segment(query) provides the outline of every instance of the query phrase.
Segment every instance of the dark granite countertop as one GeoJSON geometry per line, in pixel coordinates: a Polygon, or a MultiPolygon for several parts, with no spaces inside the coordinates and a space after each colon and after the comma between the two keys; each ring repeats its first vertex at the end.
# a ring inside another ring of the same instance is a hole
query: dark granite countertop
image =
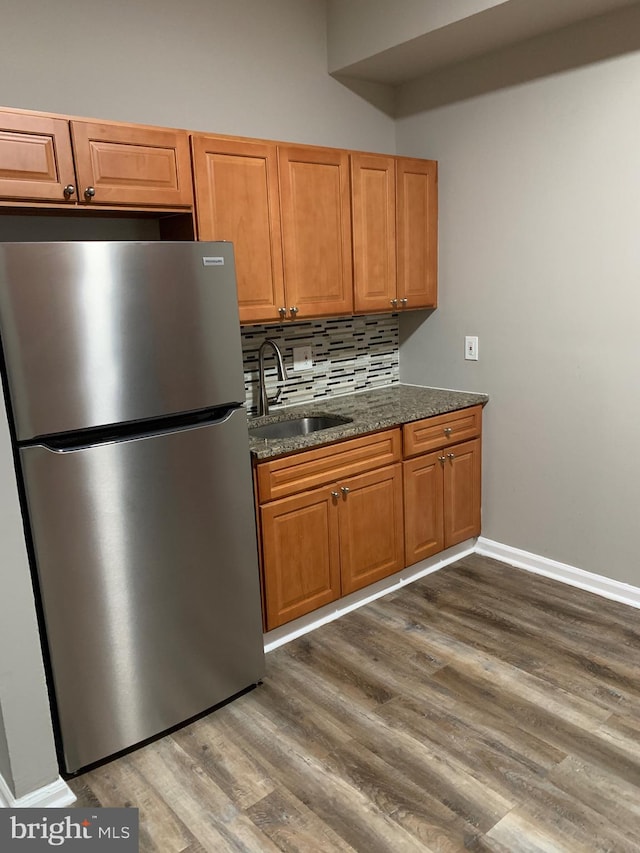
{"type": "Polygon", "coordinates": [[[250,437],[250,450],[254,460],[262,460],[354,437],[378,430],[397,426],[409,422],[488,402],[489,397],[485,394],[455,391],[408,385],[396,384],[381,388],[333,397],[272,410],[269,416],[249,418],[250,428],[293,418],[316,415],[340,415],[351,418],[351,422],[312,433],[308,435],[288,438],[268,439],[250,437]]]}

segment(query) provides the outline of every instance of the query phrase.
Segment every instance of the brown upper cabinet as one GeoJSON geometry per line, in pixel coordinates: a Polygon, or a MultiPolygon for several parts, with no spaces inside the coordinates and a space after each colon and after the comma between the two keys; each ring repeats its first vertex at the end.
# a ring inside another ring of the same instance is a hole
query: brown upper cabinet
{"type": "Polygon", "coordinates": [[[351,157],[354,276],[354,299],[356,312],[370,312],[433,307],[437,306],[437,242],[438,238],[437,163],[433,161],[355,153],[351,157]]]}
{"type": "Polygon", "coordinates": [[[397,273],[398,277],[398,297],[400,305],[407,308],[437,307],[438,241],[438,174],[436,161],[407,158],[396,158],[397,241],[398,249],[397,273]]]}
{"type": "Polygon", "coordinates": [[[10,202],[77,204],[119,206],[142,208],[189,208],[192,204],[192,187],[188,135],[183,131],[113,123],[101,123],[0,110],[0,195],[10,202]]]}
{"type": "Polygon", "coordinates": [[[288,316],[302,319],[306,317],[350,314],[353,310],[351,225],[348,152],[337,149],[305,147],[301,146],[283,146],[278,148],[285,282],[288,316]]]}
{"type": "Polygon", "coordinates": [[[307,146],[280,146],[274,143],[228,137],[193,135],[192,140],[199,238],[215,240],[222,239],[234,242],[240,319],[244,324],[352,313],[351,225],[348,151],[307,146]]]}
{"type": "Polygon", "coordinates": [[[278,180],[277,151],[275,144],[256,141],[194,135],[192,139],[198,233],[201,240],[227,240],[234,244],[240,319],[245,323],[279,320],[285,310],[278,180]]]}
{"type": "Polygon", "coordinates": [[[84,119],[0,108],[0,203],[8,207],[59,208],[66,207],[148,211],[165,215],[160,229],[164,239],[193,239],[193,185],[199,240],[226,240],[234,243],[240,321],[245,324],[433,307],[437,306],[438,195],[437,162],[227,136],[192,134],[182,130],[84,119]]]}
{"type": "Polygon", "coordinates": [[[180,207],[190,207],[193,198],[188,134],[184,131],[129,125],[115,125],[81,121],[70,121],[78,182],[79,200],[93,204],[180,207]]]}
{"type": "Polygon", "coordinates": [[[68,121],[44,116],[5,112],[0,112],[0,196],[11,199],[55,202],[76,201],[76,182],[68,121]]]}

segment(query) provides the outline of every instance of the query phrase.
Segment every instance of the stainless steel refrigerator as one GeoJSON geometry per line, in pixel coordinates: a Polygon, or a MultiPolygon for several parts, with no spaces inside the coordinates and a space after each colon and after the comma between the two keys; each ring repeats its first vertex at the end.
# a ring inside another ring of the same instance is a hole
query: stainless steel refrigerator
{"type": "Polygon", "coordinates": [[[4,357],[4,381],[46,643],[53,705],[65,771],[73,772],[181,723],[260,681],[264,671],[257,555],[240,336],[232,246],[227,243],[78,243],[0,244],[0,334],[4,357]]]}

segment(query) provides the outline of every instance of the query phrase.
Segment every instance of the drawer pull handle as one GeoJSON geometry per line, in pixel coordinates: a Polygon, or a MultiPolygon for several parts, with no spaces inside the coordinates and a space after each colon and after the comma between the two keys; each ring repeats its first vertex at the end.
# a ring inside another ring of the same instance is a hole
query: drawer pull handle
{"type": "Polygon", "coordinates": [[[453,429],[449,427],[445,427],[447,428],[444,428],[444,434],[448,437],[452,434],[453,430],[453,429]]]}

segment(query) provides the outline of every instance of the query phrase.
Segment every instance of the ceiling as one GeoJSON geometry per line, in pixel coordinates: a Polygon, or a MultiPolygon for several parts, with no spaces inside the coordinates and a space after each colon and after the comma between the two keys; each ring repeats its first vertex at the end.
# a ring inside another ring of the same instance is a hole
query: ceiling
{"type": "Polygon", "coordinates": [[[416,79],[437,69],[496,50],[586,19],[616,11],[621,8],[638,4],[638,0],[508,0],[501,2],[461,0],[425,0],[420,5],[413,0],[396,0],[392,3],[381,0],[373,4],[366,0],[328,0],[329,69],[331,74],[380,83],[396,85],[416,79]]]}

